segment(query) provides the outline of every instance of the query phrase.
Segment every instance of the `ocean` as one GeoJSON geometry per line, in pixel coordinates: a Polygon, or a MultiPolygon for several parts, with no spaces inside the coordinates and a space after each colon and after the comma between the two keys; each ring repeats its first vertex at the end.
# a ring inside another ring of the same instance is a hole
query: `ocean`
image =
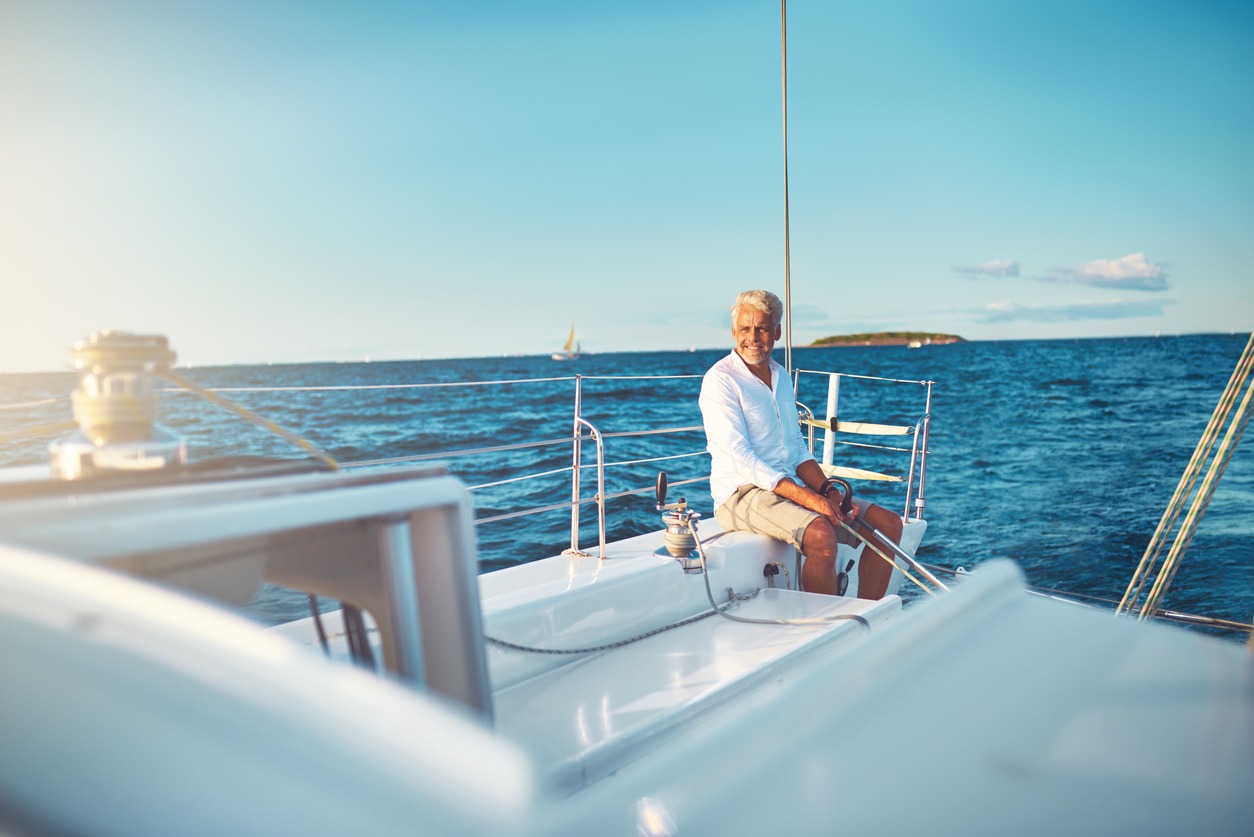
{"type": "MultiPolygon", "coordinates": [[[[1033,341],[987,341],[921,347],[795,348],[794,367],[910,381],[934,380],[930,453],[926,476],[927,535],[917,557],[933,566],[970,569],[991,558],[1011,558],[1034,586],[1108,602],[1120,599],[1249,336],[1239,334],[1033,341]]],[[[178,372],[301,435],[343,463],[385,461],[376,467],[401,467],[399,459],[532,441],[570,438],[577,375],[581,377],[584,416],[606,436],[605,459],[615,466],[607,470],[607,531],[611,540],[660,527],[651,489],[658,470],[666,470],[672,484],[701,477],[707,469],[700,430],[662,436],[616,436],[657,427],[696,427],[699,377],[726,349],[683,352],[586,354],[577,361],[555,362],[547,356],[192,368],[178,372]],[[512,381],[504,386],[481,386],[484,381],[512,381]]],[[[545,513],[482,524],[477,529],[482,572],[559,553],[570,544],[569,442],[441,461],[472,487],[478,517],[486,518],[522,507],[559,506],[545,513]],[[507,482],[523,473],[548,473],[539,479],[507,482]]],[[[1236,451],[1164,603],[1170,609],[1248,623],[1254,612],[1254,457],[1248,441],[1236,451]]],[[[160,424],[186,439],[192,462],[227,457],[303,457],[304,451],[189,392],[163,392],[160,424]]],[[[66,373],[0,375],[0,466],[43,463],[48,437],[14,438],[25,430],[67,419],[74,375],[66,373]]],[[[853,378],[842,385],[840,419],[912,424],[922,416],[924,387],[916,383],[893,386],[853,378]]],[[[305,602],[270,590],[247,609],[259,621],[275,622],[304,615],[305,602]]],[[[836,462],[891,471],[893,454],[842,447],[836,462]]],[[[903,506],[903,486],[870,482],[857,484],[858,493],[894,510],[903,506]]],[[[826,380],[803,373],[798,399],[822,417],[826,401],[826,380]]],[[[707,484],[692,483],[671,490],[707,517],[712,516],[707,484]]],[[[586,505],[579,540],[585,550],[596,547],[595,508],[586,505]]],[[[595,492],[595,473],[585,467],[583,498],[595,492]]],[[[584,466],[595,461],[587,444],[584,466]]]]}

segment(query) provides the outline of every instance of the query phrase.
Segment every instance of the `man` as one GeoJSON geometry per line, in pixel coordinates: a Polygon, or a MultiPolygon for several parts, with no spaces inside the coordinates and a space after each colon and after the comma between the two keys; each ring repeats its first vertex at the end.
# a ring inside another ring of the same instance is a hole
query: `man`
{"type": "MultiPolygon", "coordinates": [[[[856,501],[848,517],[840,511],[841,496],[809,452],[802,437],[791,383],[782,366],[771,359],[772,348],[781,335],[782,305],[778,298],[765,290],[741,292],[731,310],[734,350],[710,369],[704,377],[699,401],[711,457],[711,487],[716,519],[724,528],[759,532],[793,544],[806,556],[801,578],[804,591],[837,594],[836,550],[839,543],[861,543],[839,524],[859,516],[896,542],[900,542],[902,518],[879,506],[856,501]]],[[[893,567],[866,548],[860,561],[858,597],[878,600],[885,594],[893,567]]],[[[894,553],[872,538],[887,556],[894,553]]]]}

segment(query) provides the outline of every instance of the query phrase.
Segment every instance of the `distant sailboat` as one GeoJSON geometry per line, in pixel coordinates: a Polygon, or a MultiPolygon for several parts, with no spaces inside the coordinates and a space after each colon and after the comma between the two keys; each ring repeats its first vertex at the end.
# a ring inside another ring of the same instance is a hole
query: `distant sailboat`
{"type": "Polygon", "coordinates": [[[564,346],[563,352],[559,353],[553,353],[551,356],[553,360],[561,361],[578,359],[581,355],[581,346],[578,340],[575,328],[572,322],[569,335],[564,346]]]}

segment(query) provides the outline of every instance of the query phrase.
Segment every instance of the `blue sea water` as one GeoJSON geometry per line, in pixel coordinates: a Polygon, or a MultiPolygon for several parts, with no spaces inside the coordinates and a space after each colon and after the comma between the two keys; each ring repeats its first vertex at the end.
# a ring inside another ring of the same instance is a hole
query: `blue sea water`
{"type": "MultiPolygon", "coordinates": [[[[929,529],[918,558],[936,566],[970,568],[997,556],[1017,562],[1033,585],[1117,602],[1131,577],[1246,342],[1247,335],[1193,335],[1152,338],[972,342],[910,350],[903,347],[855,347],[793,350],[795,367],[935,383],[926,494],[929,529]]],[[[361,462],[571,436],[576,375],[582,376],[583,415],[606,435],[606,461],[635,463],[609,469],[607,495],[650,487],[661,468],[673,483],[705,474],[703,455],[645,463],[637,461],[700,451],[704,443],[700,430],[669,436],[613,436],[649,428],[699,426],[696,377],[638,381],[633,376],[700,376],[725,350],[691,352],[591,354],[563,364],[541,357],[221,367],[179,370],[200,386],[231,389],[222,394],[311,440],[341,462],[361,462]],[[498,388],[474,385],[495,380],[519,381],[498,388]],[[456,382],[454,387],[407,386],[456,382]]],[[[1165,603],[1171,609],[1248,622],[1254,611],[1254,457],[1249,440],[1234,455],[1165,603]]],[[[497,483],[523,473],[554,472],[548,477],[475,489],[478,516],[570,501],[568,444],[448,460],[450,469],[472,486],[497,483]]],[[[294,446],[189,393],[168,392],[162,395],[161,423],[187,440],[192,461],[229,456],[301,457],[294,446]]],[[[73,374],[0,375],[0,466],[44,462],[47,437],[16,440],[10,434],[67,418],[73,374]]],[[[487,570],[556,554],[570,545],[570,510],[563,509],[478,526],[481,569],[487,570]]],[[[919,383],[892,387],[854,380],[842,385],[841,419],[913,424],[922,413],[924,388],[919,383]]],[[[609,500],[608,531],[611,540],[659,527],[651,492],[609,500]]],[[[257,602],[253,614],[268,622],[300,615],[303,603],[280,599],[257,602]]],[[[817,376],[803,375],[798,400],[823,414],[827,384],[817,376]]],[[[904,503],[901,486],[866,482],[858,492],[895,510],[904,503]]],[[[890,470],[873,451],[847,447],[837,454],[841,463],[890,470]]],[[[672,490],[710,517],[708,486],[694,483],[672,490]]],[[[586,505],[579,540],[584,549],[596,546],[595,510],[586,505]]],[[[583,498],[595,491],[593,471],[585,468],[583,498]]]]}

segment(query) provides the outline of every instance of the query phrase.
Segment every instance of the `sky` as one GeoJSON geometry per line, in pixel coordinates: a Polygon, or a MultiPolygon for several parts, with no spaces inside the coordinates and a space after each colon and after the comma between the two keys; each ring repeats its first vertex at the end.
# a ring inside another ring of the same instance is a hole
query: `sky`
{"type": "MultiPolygon", "coordinates": [[[[0,0],[0,372],[67,369],[73,341],[104,329],[167,335],[181,365],[416,359],[547,353],[560,349],[573,322],[588,352],[730,347],[728,308],[739,290],[763,287],[785,296],[785,220],[780,7],[774,0],[323,2],[319,0],[0,0]]],[[[1254,328],[1254,2],[792,0],[788,5],[788,247],[793,346],[834,334],[889,330],[943,331],[979,341],[1244,331],[1254,328]]]]}

